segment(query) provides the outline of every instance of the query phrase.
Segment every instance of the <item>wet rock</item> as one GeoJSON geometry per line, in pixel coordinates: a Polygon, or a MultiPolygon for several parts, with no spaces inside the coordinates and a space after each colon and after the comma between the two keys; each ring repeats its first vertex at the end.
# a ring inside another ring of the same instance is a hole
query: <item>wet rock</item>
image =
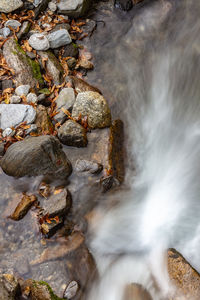
{"type": "Polygon", "coordinates": [[[44,238],[49,238],[53,236],[57,231],[59,229],[63,226],[64,222],[64,217],[61,217],[57,218],[51,218],[53,219],[48,218],[48,221],[44,221],[41,225],[40,227],[42,234],[46,237],[44,238]]]}
{"type": "Polygon", "coordinates": [[[5,0],[0,0],[0,12],[9,13],[23,6],[23,2],[20,0],[9,0],[11,1],[5,0]]]}
{"type": "Polygon", "coordinates": [[[39,65],[36,61],[31,60],[25,53],[19,45],[14,38],[12,38],[5,42],[3,49],[3,54],[9,67],[13,69],[15,74],[14,77],[16,81],[16,85],[30,85],[31,88],[37,88],[38,84],[43,85],[43,81],[39,65]]]}
{"type": "Polygon", "coordinates": [[[65,179],[70,175],[72,170],[71,165],[65,154],[62,150],[62,147],[60,143],[55,137],[51,136],[39,136],[37,137],[29,137],[22,141],[12,144],[8,149],[2,159],[0,163],[3,170],[6,174],[11,176],[18,177],[29,176],[48,175],[54,178],[61,178],[65,179]]]}
{"type": "Polygon", "coordinates": [[[36,118],[35,123],[37,127],[38,131],[39,134],[43,133],[44,134],[52,134],[54,130],[54,128],[50,118],[47,111],[47,108],[42,105],[38,105],[36,109],[36,118]]]}
{"type": "Polygon", "coordinates": [[[96,26],[96,21],[95,21],[91,19],[86,19],[85,21],[85,25],[82,26],[82,28],[83,32],[88,34],[88,36],[91,36],[94,31],[95,30],[97,25],[96,26]]]}
{"type": "Polygon", "coordinates": [[[28,124],[33,123],[36,117],[36,113],[35,109],[31,106],[30,105],[16,104],[0,104],[0,128],[4,130],[5,129],[9,127],[15,127],[19,125],[20,123],[25,122],[28,124]]]}
{"type": "Polygon", "coordinates": [[[76,99],[74,106],[73,105],[72,116],[74,118],[78,118],[81,113],[82,118],[83,117],[87,117],[88,119],[88,126],[93,129],[106,127],[111,125],[111,114],[107,102],[103,96],[96,92],[88,91],[90,92],[87,92],[79,93],[76,99]]]}
{"type": "Polygon", "coordinates": [[[13,19],[9,19],[9,20],[5,22],[4,26],[7,27],[9,26],[16,30],[17,28],[21,26],[21,23],[18,21],[13,19]]]}
{"type": "Polygon", "coordinates": [[[37,95],[34,93],[29,93],[27,96],[27,102],[30,103],[37,103],[37,95]]]}
{"type": "Polygon", "coordinates": [[[15,134],[15,131],[10,128],[6,128],[3,132],[2,135],[3,137],[12,136],[15,134]]]}
{"type": "MultiPolygon", "coordinates": [[[[52,32],[47,36],[50,46],[50,48],[54,49],[71,43],[72,41],[70,36],[67,30],[65,29],[59,29],[59,30],[52,32]]],[[[42,50],[41,48],[40,50],[42,50]]]]}
{"type": "Polygon", "coordinates": [[[83,68],[87,70],[92,70],[94,66],[92,62],[90,62],[87,58],[83,57],[80,57],[80,58],[78,62],[78,67],[83,68]]]}
{"type": "Polygon", "coordinates": [[[32,34],[28,41],[31,47],[35,49],[36,50],[48,50],[50,46],[49,42],[47,38],[44,34],[40,33],[34,33],[36,34],[32,34]]]}
{"type": "Polygon", "coordinates": [[[78,172],[87,172],[93,174],[100,173],[102,171],[103,167],[102,165],[93,161],[84,160],[82,159],[78,159],[76,162],[75,167],[75,171],[78,172]]]}
{"type": "Polygon", "coordinates": [[[68,190],[66,189],[60,188],[56,188],[58,189],[55,189],[52,195],[44,200],[42,204],[43,214],[44,215],[48,214],[49,217],[61,216],[65,216],[66,214],[69,210],[71,206],[71,196],[68,190]]]}
{"type": "Polygon", "coordinates": [[[101,184],[103,194],[104,193],[108,191],[108,190],[112,188],[114,182],[114,178],[113,175],[106,175],[106,176],[101,178],[100,182],[101,184]]]}
{"type": "Polygon", "coordinates": [[[70,70],[74,70],[76,66],[77,62],[77,61],[73,56],[71,59],[70,57],[67,61],[67,64],[70,70]]]}
{"type": "Polygon", "coordinates": [[[100,94],[101,94],[101,91],[97,88],[92,86],[85,81],[79,78],[72,76],[70,76],[71,79],[74,87],[77,93],[83,93],[81,92],[91,91],[96,92],[100,94]]]}
{"type": "Polygon", "coordinates": [[[87,138],[86,131],[81,125],[76,122],[72,120],[67,120],[58,130],[58,137],[63,144],[70,146],[79,147],[83,147],[87,146],[87,138]]]}
{"type": "Polygon", "coordinates": [[[125,11],[129,11],[133,6],[133,4],[132,0],[115,0],[115,4],[114,4],[116,8],[118,8],[125,11]]]}
{"type": "Polygon", "coordinates": [[[23,218],[27,213],[31,207],[37,200],[36,196],[34,195],[28,195],[24,194],[20,202],[17,206],[15,210],[11,216],[9,217],[12,219],[16,221],[17,221],[23,218]]]}
{"type": "Polygon", "coordinates": [[[38,53],[42,59],[47,59],[46,64],[46,69],[48,76],[52,78],[55,85],[58,85],[62,83],[63,81],[63,75],[64,71],[58,60],[51,51],[46,52],[42,51],[39,51],[38,53]]]}
{"type": "Polygon", "coordinates": [[[183,256],[174,249],[169,249],[168,252],[168,270],[170,278],[173,284],[175,285],[177,289],[176,296],[173,297],[173,300],[178,300],[180,296],[184,297],[184,299],[192,299],[196,300],[199,299],[200,291],[200,276],[196,270],[183,258],[183,256]]]}
{"type": "Polygon", "coordinates": [[[17,296],[19,296],[20,291],[20,287],[18,282],[16,278],[11,274],[0,274],[0,299],[3,300],[15,300],[17,296]]]}
{"type": "Polygon", "coordinates": [[[15,90],[15,93],[19,96],[24,96],[22,95],[27,96],[27,94],[28,94],[30,89],[30,85],[22,85],[18,86],[15,90]]]}
{"type": "Polygon", "coordinates": [[[22,101],[21,100],[20,96],[17,96],[13,95],[12,97],[11,95],[10,102],[12,104],[18,104],[22,101]]]}
{"type": "Polygon", "coordinates": [[[71,299],[75,297],[77,293],[79,287],[77,282],[75,281],[71,281],[66,288],[64,292],[63,297],[65,299],[71,299]]]}
{"type": "Polygon", "coordinates": [[[72,43],[69,44],[64,47],[64,50],[63,57],[72,57],[77,58],[79,53],[78,48],[78,46],[76,44],[72,43]]]}
{"type": "Polygon", "coordinates": [[[57,107],[56,107],[58,114],[54,116],[54,120],[55,120],[61,124],[67,119],[67,116],[62,109],[67,110],[71,112],[73,106],[75,102],[75,94],[73,88],[63,88],[59,94],[58,98],[56,99],[56,103],[57,107]]]}
{"type": "Polygon", "coordinates": [[[70,17],[76,18],[84,15],[88,10],[90,6],[91,2],[90,0],[61,0],[58,4],[58,8],[60,13],[68,15],[70,17]]]}

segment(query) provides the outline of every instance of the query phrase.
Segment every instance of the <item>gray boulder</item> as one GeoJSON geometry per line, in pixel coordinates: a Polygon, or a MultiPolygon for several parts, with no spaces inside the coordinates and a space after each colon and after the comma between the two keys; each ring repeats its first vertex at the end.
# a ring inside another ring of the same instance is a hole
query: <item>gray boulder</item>
{"type": "Polygon", "coordinates": [[[65,29],[59,29],[59,30],[52,32],[47,36],[50,46],[50,48],[54,49],[71,43],[72,41],[70,36],[67,30],[65,29]]]}
{"type": "Polygon", "coordinates": [[[16,177],[47,175],[51,176],[55,178],[65,179],[71,174],[72,168],[70,163],[62,149],[62,146],[58,139],[53,136],[40,136],[36,137],[29,137],[22,141],[17,142],[11,145],[7,150],[0,163],[1,166],[4,172],[8,175],[16,177]]]}
{"type": "Polygon", "coordinates": [[[85,128],[84,128],[79,124],[76,122],[72,120],[67,120],[58,130],[58,137],[63,144],[70,146],[79,147],[83,147],[87,146],[87,137],[85,128]]]}
{"type": "Polygon", "coordinates": [[[4,130],[5,129],[9,127],[15,127],[19,125],[20,123],[25,122],[28,124],[29,124],[33,123],[36,117],[36,112],[35,110],[32,106],[28,105],[18,104],[0,104],[0,128],[4,130]]]}
{"type": "Polygon", "coordinates": [[[9,13],[23,6],[23,2],[20,0],[0,0],[0,12],[9,13]]]}
{"type": "Polygon", "coordinates": [[[89,127],[93,129],[96,128],[102,128],[107,127],[111,125],[111,115],[109,107],[107,103],[107,102],[103,96],[96,92],[89,91],[87,92],[79,93],[76,99],[74,106],[73,105],[72,116],[74,118],[78,118],[81,114],[81,117],[87,117],[88,119],[88,123],[89,127]]]}
{"type": "Polygon", "coordinates": [[[60,13],[66,14],[71,17],[75,17],[76,18],[82,16],[86,13],[90,6],[91,2],[91,0],[62,0],[57,4],[60,13]]]}

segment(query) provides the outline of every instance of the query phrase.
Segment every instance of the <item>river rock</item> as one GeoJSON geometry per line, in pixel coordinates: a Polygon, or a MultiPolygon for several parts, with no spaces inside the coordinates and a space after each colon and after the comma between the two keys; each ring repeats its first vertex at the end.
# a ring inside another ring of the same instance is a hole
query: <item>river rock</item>
{"type": "Polygon", "coordinates": [[[27,102],[30,103],[37,103],[37,95],[34,93],[29,93],[27,96],[27,102]]]}
{"type": "Polygon", "coordinates": [[[43,52],[45,51],[38,51],[38,53],[42,59],[47,59],[46,64],[46,69],[48,76],[52,78],[54,84],[56,85],[60,85],[63,81],[63,75],[64,71],[61,65],[58,60],[51,51],[43,52]]]}
{"type": "Polygon", "coordinates": [[[20,287],[18,282],[16,278],[11,274],[0,274],[0,299],[3,300],[15,300],[17,296],[19,296],[20,291],[20,287]]]}
{"type": "Polygon", "coordinates": [[[90,161],[82,159],[78,159],[76,162],[75,167],[75,171],[79,173],[85,172],[89,173],[94,174],[98,173],[102,171],[103,167],[102,165],[96,162],[92,161],[90,161]]]}
{"type": "Polygon", "coordinates": [[[11,145],[7,150],[0,163],[1,166],[4,172],[8,175],[16,177],[30,176],[47,175],[51,176],[54,178],[61,178],[66,179],[71,173],[72,169],[71,164],[62,150],[62,147],[59,141],[53,136],[40,136],[36,137],[29,137],[22,141],[17,142],[11,145]]]}
{"type": "Polygon", "coordinates": [[[73,18],[76,18],[84,15],[87,11],[88,10],[91,3],[91,1],[89,0],[62,0],[58,3],[57,7],[58,5],[59,12],[67,15],[73,18]]]}
{"type": "Polygon", "coordinates": [[[58,114],[55,115],[54,118],[55,121],[60,123],[61,125],[67,118],[67,116],[62,109],[67,110],[71,112],[72,110],[72,108],[75,102],[75,94],[73,88],[63,88],[59,94],[59,95],[55,102],[57,107],[56,108],[58,114]]]}
{"type": "Polygon", "coordinates": [[[2,135],[3,137],[12,136],[15,134],[15,131],[10,128],[6,128],[3,132],[2,135]]]}
{"type": "Polygon", "coordinates": [[[38,129],[36,124],[31,124],[30,127],[25,130],[25,134],[28,135],[32,133],[36,133],[38,129]]]}
{"type": "Polygon", "coordinates": [[[9,13],[23,6],[23,2],[20,0],[0,0],[0,12],[9,13]]]}
{"type": "Polygon", "coordinates": [[[21,219],[26,215],[28,211],[31,207],[37,200],[36,196],[34,195],[28,195],[24,194],[21,200],[17,206],[15,210],[11,216],[9,217],[12,219],[16,221],[21,219]]]}
{"type": "Polygon", "coordinates": [[[14,95],[10,97],[10,103],[13,104],[18,104],[22,101],[21,100],[20,96],[18,96],[14,95]]]}
{"type": "MultiPolygon", "coordinates": [[[[50,45],[50,48],[54,49],[71,43],[72,41],[70,36],[67,30],[65,29],[59,29],[59,30],[51,32],[47,37],[50,45]]],[[[41,48],[40,50],[42,50],[41,48]]]]}
{"type": "Polygon", "coordinates": [[[72,116],[73,118],[77,118],[81,115],[82,118],[87,116],[88,120],[88,126],[93,129],[106,127],[111,125],[111,115],[109,107],[107,103],[107,102],[103,96],[96,92],[89,91],[87,92],[79,93],[77,96],[74,106],[73,105],[72,116]]]}
{"type": "Polygon", "coordinates": [[[50,118],[47,111],[47,108],[42,105],[38,105],[36,109],[36,118],[35,123],[37,127],[38,133],[41,134],[52,134],[54,130],[54,128],[50,118]]]}
{"type": "Polygon", "coordinates": [[[172,282],[176,287],[177,288],[176,295],[172,298],[173,300],[184,299],[192,299],[197,300],[199,299],[200,291],[200,276],[196,270],[187,262],[181,254],[174,249],[169,249],[168,252],[168,270],[170,278],[172,282]]]}
{"type": "Polygon", "coordinates": [[[75,281],[71,281],[67,286],[64,292],[63,297],[65,299],[70,299],[75,297],[77,293],[79,287],[77,282],[75,281]]]}
{"type": "Polygon", "coordinates": [[[21,23],[18,21],[13,19],[9,19],[9,20],[5,22],[4,26],[7,27],[9,26],[16,30],[17,28],[21,26],[21,23]]]}
{"type": "Polygon", "coordinates": [[[77,60],[73,57],[72,57],[68,59],[67,62],[68,67],[70,70],[74,70],[76,66],[77,62],[77,60]]]}
{"type": "Polygon", "coordinates": [[[30,89],[30,85],[22,85],[18,86],[15,90],[15,93],[19,96],[24,96],[22,95],[27,96],[27,94],[28,94],[30,89]]]}
{"type": "Polygon", "coordinates": [[[79,147],[83,147],[87,146],[87,137],[85,128],[84,128],[79,124],[76,122],[72,120],[67,120],[58,130],[58,137],[63,144],[70,146],[79,147]]]}
{"type": "Polygon", "coordinates": [[[71,206],[71,196],[68,190],[64,188],[59,188],[55,189],[52,195],[44,200],[42,204],[43,214],[43,215],[48,214],[50,218],[51,217],[59,216],[65,216],[66,214],[69,210],[71,206]]]}
{"type": "Polygon", "coordinates": [[[5,129],[9,127],[15,127],[19,125],[20,123],[25,122],[28,124],[29,124],[33,123],[36,117],[36,112],[35,110],[32,106],[28,105],[18,104],[0,104],[0,128],[4,130],[5,129]]]}
{"type": "Polygon", "coordinates": [[[16,86],[21,85],[30,85],[31,88],[37,88],[38,84],[43,85],[43,81],[41,73],[39,64],[35,61],[30,59],[25,53],[14,38],[12,38],[5,42],[3,49],[3,56],[4,56],[9,67],[13,69],[15,74],[14,77],[16,82],[16,86]]]}
{"type": "Polygon", "coordinates": [[[46,36],[42,33],[34,33],[36,34],[32,34],[28,41],[31,47],[35,49],[36,50],[48,50],[50,46],[49,43],[49,42],[46,36]]]}

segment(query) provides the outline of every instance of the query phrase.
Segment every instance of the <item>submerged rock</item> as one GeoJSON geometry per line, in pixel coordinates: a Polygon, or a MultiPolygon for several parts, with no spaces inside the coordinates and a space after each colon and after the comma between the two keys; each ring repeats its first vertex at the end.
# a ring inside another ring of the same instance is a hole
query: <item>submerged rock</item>
{"type": "Polygon", "coordinates": [[[103,96],[96,92],[89,91],[87,92],[79,93],[76,99],[74,106],[73,105],[72,116],[73,118],[77,118],[81,115],[82,118],[87,117],[88,119],[88,126],[93,129],[107,127],[111,125],[111,115],[109,107],[107,103],[107,102],[103,96]]]}
{"type": "Polygon", "coordinates": [[[15,127],[19,125],[20,123],[25,122],[28,124],[29,124],[33,123],[36,117],[36,112],[35,110],[32,106],[28,105],[18,104],[0,104],[0,128],[4,130],[5,129],[9,127],[15,127]]]}
{"type": "Polygon", "coordinates": [[[63,144],[70,146],[79,147],[83,147],[87,146],[87,138],[86,131],[81,125],[76,122],[72,120],[67,120],[58,130],[58,137],[63,144]]]}
{"type": "Polygon", "coordinates": [[[47,175],[51,176],[54,178],[61,178],[66,179],[71,173],[72,169],[71,164],[62,150],[62,147],[59,141],[55,137],[51,136],[40,136],[36,137],[29,137],[22,141],[17,142],[9,147],[2,159],[0,164],[4,172],[8,175],[16,177],[30,176],[47,175]]]}
{"type": "Polygon", "coordinates": [[[0,274],[0,299],[3,300],[15,300],[17,296],[19,296],[20,291],[20,287],[18,282],[16,278],[11,274],[0,274]]]}
{"type": "Polygon", "coordinates": [[[9,13],[23,6],[23,2],[20,0],[0,0],[0,12],[9,13]]]}
{"type": "Polygon", "coordinates": [[[81,159],[78,159],[76,162],[75,167],[75,171],[79,173],[80,171],[80,173],[85,172],[89,173],[94,174],[98,173],[102,171],[103,167],[102,165],[96,162],[92,161],[85,160],[81,159]]]}

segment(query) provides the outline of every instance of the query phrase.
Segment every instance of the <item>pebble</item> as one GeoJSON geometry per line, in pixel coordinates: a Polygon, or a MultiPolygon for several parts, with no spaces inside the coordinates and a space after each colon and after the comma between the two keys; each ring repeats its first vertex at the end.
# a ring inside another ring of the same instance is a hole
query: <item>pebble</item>
{"type": "Polygon", "coordinates": [[[96,162],[92,161],[85,160],[81,159],[78,159],[76,162],[75,167],[75,171],[78,172],[88,172],[92,174],[99,173],[102,171],[103,167],[102,165],[96,162]]]}
{"type": "Polygon", "coordinates": [[[54,2],[50,1],[52,2],[49,2],[48,7],[52,12],[55,12],[57,10],[57,6],[54,2]]]}
{"type": "Polygon", "coordinates": [[[13,95],[12,97],[11,95],[10,102],[12,104],[17,104],[21,102],[21,100],[20,96],[13,95]]]}
{"type": "Polygon", "coordinates": [[[34,93],[29,93],[27,96],[27,102],[30,103],[37,103],[37,101],[38,99],[36,94],[34,93]]]}
{"type": "Polygon", "coordinates": [[[10,34],[10,29],[6,27],[5,26],[2,30],[3,35],[4,37],[8,37],[10,34]]]}
{"type": "Polygon", "coordinates": [[[71,38],[67,30],[65,29],[61,29],[50,33],[47,37],[50,45],[50,48],[55,49],[53,48],[58,48],[62,46],[66,45],[72,42],[71,38]]]}
{"type": "Polygon", "coordinates": [[[65,299],[70,299],[74,297],[77,293],[79,286],[78,288],[78,283],[75,281],[71,281],[67,286],[64,292],[63,297],[65,299]]]}
{"type": "Polygon", "coordinates": [[[30,85],[22,85],[18,86],[15,90],[15,92],[18,96],[22,96],[23,95],[27,96],[27,94],[28,94],[30,89],[30,85]]]}
{"type": "Polygon", "coordinates": [[[28,135],[31,133],[36,132],[37,132],[37,128],[38,129],[36,124],[31,124],[29,128],[27,130],[26,128],[25,134],[28,135]]]}
{"type": "Polygon", "coordinates": [[[2,132],[3,137],[12,136],[15,134],[15,130],[14,132],[11,128],[6,128],[3,132],[3,134],[2,132]]]}
{"type": "Polygon", "coordinates": [[[50,46],[49,42],[47,38],[44,34],[40,33],[36,33],[32,35],[31,36],[28,41],[29,41],[30,46],[36,50],[48,50],[50,46]]]}
{"type": "Polygon", "coordinates": [[[10,20],[6,21],[5,26],[6,27],[10,26],[11,27],[14,29],[16,29],[21,26],[21,23],[19,21],[12,19],[8,19],[10,20]]]}

